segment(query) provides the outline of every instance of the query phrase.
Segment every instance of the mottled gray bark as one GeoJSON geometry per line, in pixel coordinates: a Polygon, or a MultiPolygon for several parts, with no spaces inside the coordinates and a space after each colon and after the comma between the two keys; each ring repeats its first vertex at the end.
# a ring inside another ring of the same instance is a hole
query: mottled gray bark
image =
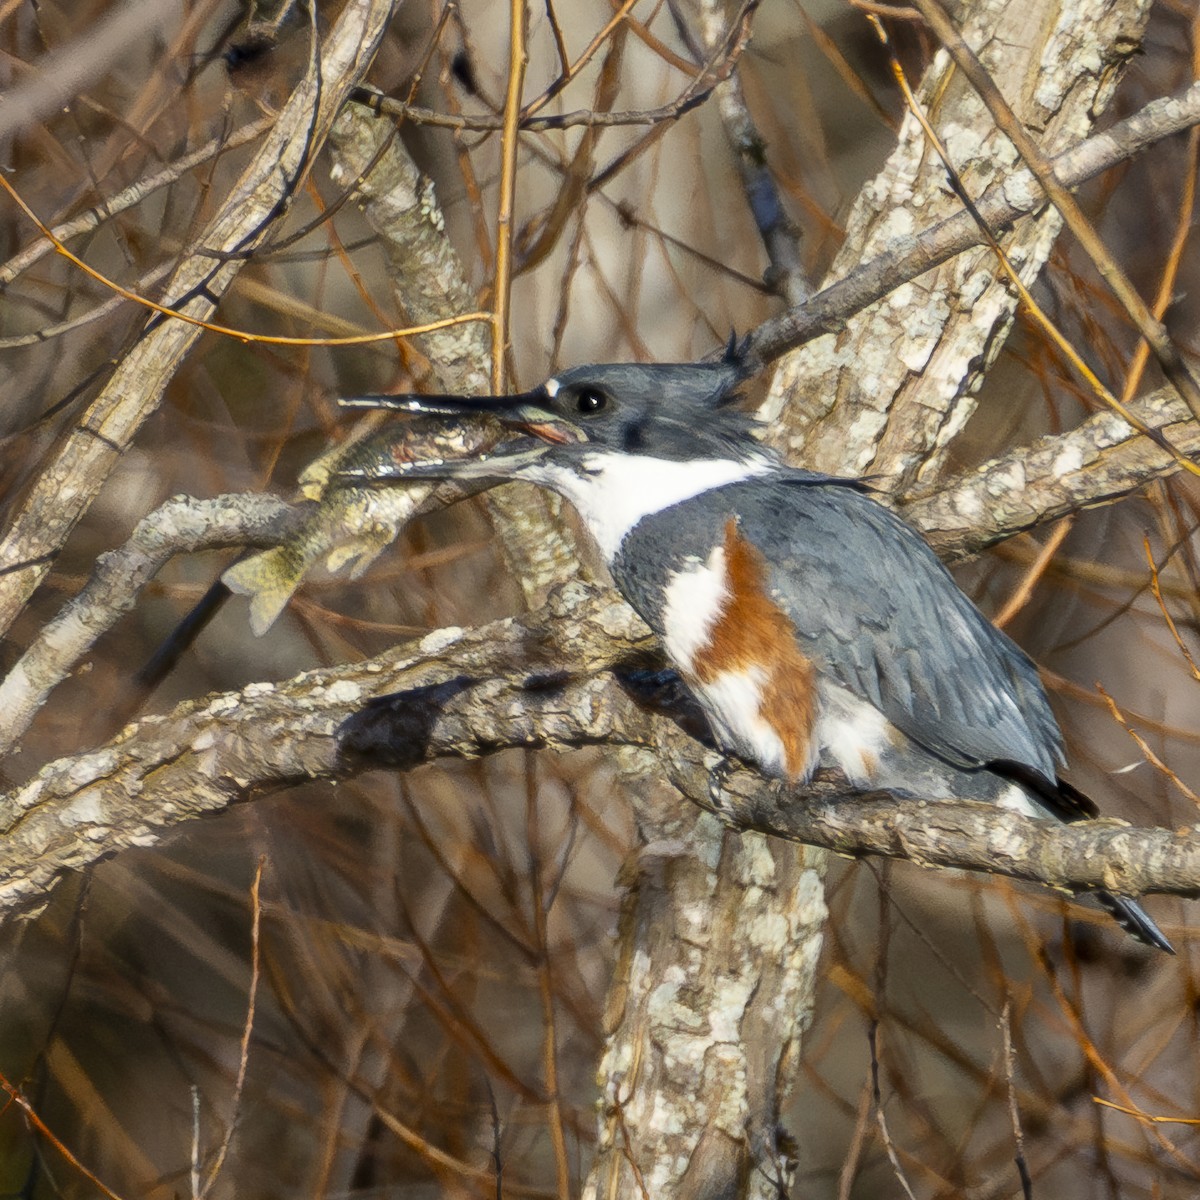
{"type": "MultiPolygon", "coordinates": [[[[988,249],[976,249],[928,271],[849,321],[840,333],[819,338],[788,357],[776,373],[762,416],[774,425],[773,443],[810,468],[842,474],[871,474],[899,493],[937,478],[946,449],[974,409],[973,394],[1007,334],[1017,303],[988,249]]],[[[1023,122],[1038,131],[1042,150],[1051,155],[1083,136],[1110,98],[1125,58],[1137,48],[1149,6],[1140,0],[1102,6],[1089,0],[1048,0],[1031,6],[989,0],[963,10],[962,30],[1023,122]]],[[[899,144],[882,172],[862,189],[831,275],[839,278],[889,243],[960,209],[960,201],[947,189],[944,168],[911,114],[902,125],[899,144]]],[[[975,197],[1012,174],[1019,160],[972,89],[939,51],[917,94],[969,192],[975,197]]],[[[1028,285],[1042,268],[1061,223],[1052,209],[1022,220],[1000,241],[1022,280],[1028,285]]]]}
{"type": "MultiPolygon", "coordinates": [[[[363,744],[365,728],[385,730],[390,758],[403,768],[446,757],[472,757],[514,747],[632,746],[643,756],[641,779],[662,772],[698,806],[712,810],[707,773],[718,759],[665,716],[642,708],[612,673],[614,667],[653,648],[651,634],[616,594],[570,584],[555,593],[545,612],[471,629],[442,629],[372,660],[309,672],[279,685],[263,683],[179,705],[169,714],[143,718],[98,751],[51,762],[26,784],[0,796],[0,912],[11,915],[36,911],[59,876],[130,846],[152,844],[175,826],[294,779],[332,778],[377,763],[339,747],[338,729],[354,716],[353,746],[363,744]],[[403,699],[361,718],[371,699],[399,694],[403,699]]],[[[853,853],[872,853],[999,873],[1062,887],[1193,894],[1200,890],[1200,831],[1134,830],[1111,819],[1068,828],[983,805],[860,797],[844,805],[845,782],[831,779],[795,795],[744,770],[729,775],[717,814],[726,825],[853,853]]],[[[810,865],[798,866],[793,851],[756,843],[739,849],[711,819],[699,819],[707,856],[695,853],[695,809],[672,802],[652,815],[661,838],[646,845],[628,869],[631,880],[677,877],[681,890],[653,887],[631,903],[630,919],[649,928],[707,931],[712,953],[695,959],[689,946],[674,946],[663,962],[638,941],[622,948],[624,981],[612,1004],[636,1021],[636,1031],[617,1026],[608,1062],[615,1073],[608,1093],[639,1109],[647,1102],[627,1064],[671,1052],[672,1040],[657,1023],[669,1015],[653,1008],[655,990],[668,980],[684,989],[688,962],[707,978],[717,963],[734,964],[726,977],[741,978],[752,969],[743,943],[772,949],[772,979],[793,1002],[787,1022],[804,1021],[802,978],[811,968],[812,946],[791,939],[819,924],[810,865]],[[640,1049],[616,1050],[632,1036],[640,1049]],[[789,930],[782,958],[778,938],[789,930]]],[[[678,1047],[685,1059],[695,1053],[691,1041],[678,1047]]]]}

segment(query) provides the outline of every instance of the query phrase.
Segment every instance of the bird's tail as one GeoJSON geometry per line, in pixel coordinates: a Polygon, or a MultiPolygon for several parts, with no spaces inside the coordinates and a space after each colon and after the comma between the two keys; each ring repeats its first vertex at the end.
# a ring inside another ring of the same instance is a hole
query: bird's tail
{"type": "Polygon", "coordinates": [[[1113,895],[1103,891],[1092,893],[1096,900],[1113,918],[1122,929],[1144,944],[1174,955],[1174,948],[1154,922],[1136,901],[1126,897],[1113,895]]]}
{"type": "MultiPolygon", "coordinates": [[[[1056,777],[1053,781],[1026,765],[1014,762],[1004,761],[989,765],[996,773],[1021,785],[1054,816],[1068,824],[1096,817],[1099,811],[1092,799],[1065,780],[1056,777]]],[[[1089,893],[1110,914],[1121,928],[1143,944],[1173,955],[1175,950],[1150,917],[1135,900],[1103,891],[1089,893]]]]}

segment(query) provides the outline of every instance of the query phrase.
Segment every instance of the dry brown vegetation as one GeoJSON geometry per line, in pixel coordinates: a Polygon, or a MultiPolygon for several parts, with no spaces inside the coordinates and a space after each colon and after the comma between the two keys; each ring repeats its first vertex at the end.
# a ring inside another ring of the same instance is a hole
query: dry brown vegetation
{"type": "MultiPolygon", "coordinates": [[[[177,705],[218,692],[247,714],[264,694],[237,690],[320,667],[366,691],[354,665],[437,628],[476,627],[531,609],[580,620],[561,578],[596,565],[553,505],[499,496],[426,511],[359,580],[317,571],[264,638],[251,636],[243,599],[226,602],[153,691],[137,672],[247,541],[270,544],[288,511],[256,509],[215,548],[173,556],[136,594],[124,559],[111,586],[136,601],[31,709],[2,768],[0,895],[24,909],[0,929],[0,1071],[24,1099],[0,1110],[0,1194],[15,1196],[669,1196],[1183,1198],[1200,1193],[1200,1001],[1188,903],[1166,895],[1148,904],[1180,953],[1171,961],[1127,941],[1101,916],[1044,888],[877,858],[855,863],[724,830],[684,800],[644,748],[515,749],[330,778],[329,734],[344,710],[294,682],[308,709],[223,729],[207,761],[177,705]],[[55,759],[82,790],[52,820],[87,833],[39,876],[29,865],[21,786],[55,759]],[[116,818],[83,811],[87,786],[113,775],[91,752],[137,720],[132,745],[148,764],[116,818]],[[730,1062],[672,1074],[724,1021],[730,1062]],[[786,922],[786,949],[764,957],[756,919],[786,922]],[[692,949],[705,979],[683,974],[692,949]]],[[[0,675],[7,675],[108,553],[172,495],[292,494],[304,466],[354,425],[334,400],[361,391],[483,384],[491,346],[511,343],[503,375],[517,385],[585,360],[697,358],[801,301],[807,291],[962,207],[913,121],[864,5],[773,0],[759,8],[538,0],[528,9],[525,116],[584,115],[513,133],[511,27],[521,3],[357,0],[305,9],[215,0],[0,2],[2,178],[99,278],[58,253],[4,196],[0,349],[3,516],[0,675]],[[358,79],[425,113],[355,120],[434,181],[462,304],[494,315],[457,346],[418,337],[339,346],[244,339],[151,314],[110,285],[250,334],[352,339],[430,319],[431,261],[397,259],[384,215],[364,209],[351,131],[328,128],[358,79]],[[766,175],[787,217],[754,221],[766,175]],[[258,191],[235,191],[276,137],[258,191]]],[[[1039,323],[1017,304],[986,247],[954,259],[771,368],[756,391],[776,443],[807,465],[873,476],[954,557],[999,543],[961,568],[961,582],[1045,668],[1079,786],[1135,825],[1195,825],[1200,594],[1196,481],[1160,448],[1131,437],[1109,455],[1053,442],[1026,474],[1006,454],[1083,424],[1103,404],[1039,323]]],[[[954,13],[1047,153],[1063,151],[1090,133],[1191,85],[1200,59],[1200,22],[1186,3],[980,3],[954,13]]],[[[1200,139],[1192,130],[1107,171],[1077,193],[1104,245],[1194,362],[1198,287],[1192,197],[1200,139]]],[[[1005,241],[1040,306],[1110,389],[1190,453],[1200,442],[1130,320],[1076,240],[1044,214],[1005,241]]],[[[917,90],[973,196],[1017,171],[962,77],[939,61],[917,90]]],[[[939,41],[904,9],[884,23],[915,87],[939,41]]],[[[594,713],[624,712],[600,689],[575,698],[594,713]]]]}

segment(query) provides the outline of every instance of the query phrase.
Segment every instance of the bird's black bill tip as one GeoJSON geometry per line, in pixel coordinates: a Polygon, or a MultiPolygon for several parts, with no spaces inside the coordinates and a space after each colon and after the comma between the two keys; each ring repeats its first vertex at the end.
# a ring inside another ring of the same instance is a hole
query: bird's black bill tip
{"type": "Polygon", "coordinates": [[[491,415],[502,416],[503,402],[510,398],[482,397],[469,397],[445,394],[413,394],[372,394],[338,398],[338,405],[343,408],[372,409],[423,415],[455,417],[491,415]]]}

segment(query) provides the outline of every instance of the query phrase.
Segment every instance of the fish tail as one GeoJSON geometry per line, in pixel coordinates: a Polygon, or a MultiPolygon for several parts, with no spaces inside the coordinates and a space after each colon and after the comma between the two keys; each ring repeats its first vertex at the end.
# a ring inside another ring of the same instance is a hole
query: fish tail
{"type": "Polygon", "coordinates": [[[303,576],[306,565],[291,545],[283,545],[251,556],[235,563],[223,573],[222,580],[232,592],[250,597],[250,624],[253,634],[260,637],[272,626],[298,587],[303,576]]]}

